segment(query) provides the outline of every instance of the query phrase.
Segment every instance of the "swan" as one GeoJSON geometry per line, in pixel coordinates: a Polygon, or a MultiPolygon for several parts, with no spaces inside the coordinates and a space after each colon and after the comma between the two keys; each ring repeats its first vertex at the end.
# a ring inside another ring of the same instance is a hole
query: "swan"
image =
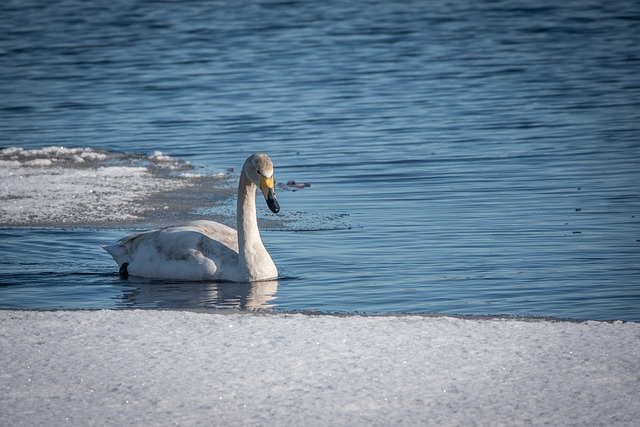
{"type": "Polygon", "coordinates": [[[256,153],[247,158],[243,166],[238,185],[237,216],[237,230],[214,221],[202,220],[193,221],[186,224],[142,232],[125,237],[114,244],[102,247],[114,258],[120,268],[120,274],[126,277],[130,275],[149,278],[192,281],[210,280],[215,281],[250,282],[278,279],[278,271],[272,259],[261,241],[256,218],[256,187],[260,188],[271,211],[277,214],[280,209],[274,190],[273,163],[265,153],[256,153]]]}

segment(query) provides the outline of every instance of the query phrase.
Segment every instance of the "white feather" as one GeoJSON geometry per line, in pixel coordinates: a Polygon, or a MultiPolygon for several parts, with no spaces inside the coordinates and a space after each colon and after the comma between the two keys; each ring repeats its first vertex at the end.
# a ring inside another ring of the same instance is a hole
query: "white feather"
{"type": "MultiPolygon", "coordinates": [[[[182,225],[134,234],[104,248],[120,266],[126,263],[127,274],[143,277],[191,281],[212,280],[246,282],[277,279],[277,269],[261,240],[257,224],[255,198],[256,186],[260,184],[260,177],[273,178],[273,164],[267,155],[259,153],[249,157],[243,167],[238,188],[238,203],[237,220],[239,232],[227,226],[211,221],[195,221],[182,225]]],[[[271,198],[270,202],[277,204],[271,187],[271,192],[265,195],[271,198]]]]}

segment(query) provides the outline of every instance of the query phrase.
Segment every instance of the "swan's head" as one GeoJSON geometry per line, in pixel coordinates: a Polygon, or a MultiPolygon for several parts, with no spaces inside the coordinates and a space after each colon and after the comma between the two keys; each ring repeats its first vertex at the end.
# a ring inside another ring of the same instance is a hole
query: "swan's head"
{"type": "Polygon", "coordinates": [[[270,158],[265,153],[256,153],[249,157],[245,162],[243,169],[250,181],[260,188],[264,196],[270,210],[275,213],[279,212],[280,208],[275,195],[275,184],[273,174],[273,164],[270,158]]]}

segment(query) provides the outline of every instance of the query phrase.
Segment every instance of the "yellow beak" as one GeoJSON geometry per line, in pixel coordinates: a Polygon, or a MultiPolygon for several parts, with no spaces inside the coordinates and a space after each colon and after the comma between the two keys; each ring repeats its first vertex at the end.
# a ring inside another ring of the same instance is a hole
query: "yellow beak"
{"type": "Polygon", "coordinates": [[[268,190],[274,188],[274,181],[273,177],[272,177],[268,179],[263,176],[260,176],[260,188],[263,193],[266,197],[268,190]]]}
{"type": "Polygon", "coordinates": [[[271,211],[275,213],[279,213],[280,207],[276,199],[274,189],[274,181],[273,177],[269,178],[265,178],[264,176],[260,176],[260,188],[264,196],[268,206],[271,211]]]}

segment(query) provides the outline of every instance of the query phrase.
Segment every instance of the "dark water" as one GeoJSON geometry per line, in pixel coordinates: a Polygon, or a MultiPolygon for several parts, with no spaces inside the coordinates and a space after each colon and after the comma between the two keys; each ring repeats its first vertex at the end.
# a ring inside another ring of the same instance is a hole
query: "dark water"
{"type": "Polygon", "coordinates": [[[276,163],[276,180],[310,182],[311,188],[279,193],[284,219],[308,219],[314,226],[287,225],[266,230],[262,237],[284,277],[272,286],[161,283],[142,280],[120,281],[110,257],[99,248],[131,230],[12,228],[0,230],[0,307],[39,308],[160,307],[164,308],[271,307],[280,310],[481,314],[640,320],[640,4],[636,1],[446,1],[195,1],[165,2],[112,0],[88,2],[7,1],[0,4],[0,145],[33,148],[55,145],[92,147],[121,152],[149,153],[157,149],[212,171],[239,168],[248,153],[267,151],[276,163]]]}

